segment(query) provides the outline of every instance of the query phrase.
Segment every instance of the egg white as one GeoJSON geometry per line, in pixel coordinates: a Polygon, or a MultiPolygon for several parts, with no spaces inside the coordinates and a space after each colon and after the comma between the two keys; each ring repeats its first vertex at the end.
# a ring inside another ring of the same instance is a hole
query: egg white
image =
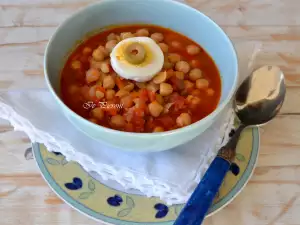
{"type": "Polygon", "coordinates": [[[151,80],[157,73],[161,71],[164,63],[164,55],[160,47],[155,41],[150,38],[146,37],[132,37],[134,38],[129,38],[122,41],[117,44],[114,48],[110,55],[112,68],[114,69],[117,74],[126,79],[133,80],[139,82],[145,82],[151,80]],[[146,57],[144,61],[140,64],[135,65],[127,61],[124,55],[125,50],[127,46],[131,44],[137,42],[145,47],[146,53],[146,57]]]}

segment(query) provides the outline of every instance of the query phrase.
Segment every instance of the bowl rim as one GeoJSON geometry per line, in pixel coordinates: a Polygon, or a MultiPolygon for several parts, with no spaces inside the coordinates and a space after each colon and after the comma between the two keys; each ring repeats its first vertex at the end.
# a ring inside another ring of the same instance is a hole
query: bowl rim
{"type": "MultiPolygon", "coordinates": [[[[219,115],[220,113],[230,101],[236,90],[237,84],[238,83],[239,69],[237,53],[232,41],[225,32],[216,22],[206,15],[198,10],[188,5],[178,1],[172,0],[160,0],[157,2],[167,2],[170,4],[174,4],[187,9],[195,13],[197,13],[208,21],[214,28],[218,30],[220,34],[227,40],[231,48],[231,53],[234,59],[235,69],[235,74],[232,87],[227,96],[223,101],[223,102],[216,107],[213,112],[212,112],[205,117],[200,120],[185,127],[175,129],[175,130],[166,131],[154,133],[145,133],[129,132],[116,130],[99,125],[89,121],[75,112],[66,105],[58,95],[55,91],[51,83],[49,78],[47,66],[49,50],[53,44],[56,37],[59,32],[75,17],[89,10],[96,5],[101,5],[110,4],[113,2],[117,2],[120,0],[102,0],[102,1],[94,3],[80,9],[76,12],[71,15],[64,21],[58,26],[54,33],[50,38],[45,50],[44,65],[44,74],[47,87],[50,92],[58,102],[60,106],[74,117],[82,122],[85,126],[89,126],[94,129],[99,129],[111,134],[130,136],[139,137],[159,137],[166,136],[188,132],[197,128],[219,115]]],[[[130,1],[138,1],[136,0],[127,0],[130,1]]],[[[146,1],[151,1],[149,0],[143,0],[146,1]]]]}

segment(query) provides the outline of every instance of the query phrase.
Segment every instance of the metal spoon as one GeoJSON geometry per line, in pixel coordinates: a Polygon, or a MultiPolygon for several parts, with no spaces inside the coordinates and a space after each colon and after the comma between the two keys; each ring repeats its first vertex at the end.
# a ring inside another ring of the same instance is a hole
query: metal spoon
{"type": "Polygon", "coordinates": [[[283,104],[286,92],[283,72],[278,67],[272,66],[264,66],[254,71],[242,84],[237,91],[233,103],[234,110],[241,123],[233,136],[226,145],[221,148],[217,156],[211,164],[201,181],[188,201],[186,205],[173,225],[198,225],[202,223],[206,214],[210,207],[235,157],[237,143],[242,132],[246,127],[263,125],[268,122],[276,116],[283,104]]]}

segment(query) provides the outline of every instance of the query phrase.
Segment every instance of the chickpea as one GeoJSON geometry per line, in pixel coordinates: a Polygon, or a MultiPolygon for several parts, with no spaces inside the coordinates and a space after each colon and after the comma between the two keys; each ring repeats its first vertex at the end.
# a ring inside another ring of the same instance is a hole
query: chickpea
{"type": "Polygon", "coordinates": [[[93,58],[90,62],[90,68],[92,68],[100,70],[102,62],[95,61],[93,58]]]}
{"type": "Polygon", "coordinates": [[[92,98],[95,98],[96,94],[96,90],[97,86],[95,84],[94,86],[90,87],[88,91],[88,96],[92,98]]]}
{"type": "Polygon", "coordinates": [[[164,105],[163,115],[164,114],[168,114],[171,108],[174,104],[175,103],[168,103],[164,105]]]}
{"type": "Polygon", "coordinates": [[[170,69],[166,71],[167,75],[167,79],[171,78],[175,73],[175,71],[171,69],[170,69]]]}
{"type": "Polygon", "coordinates": [[[188,102],[191,102],[194,97],[195,96],[189,95],[188,95],[186,99],[188,102]]]}
{"type": "Polygon", "coordinates": [[[104,111],[99,107],[94,109],[91,111],[93,117],[97,119],[98,120],[102,120],[104,117],[104,111]]]}
{"type": "Polygon", "coordinates": [[[115,95],[115,91],[111,89],[110,89],[106,91],[105,96],[107,100],[112,100],[113,99],[115,95]]]}
{"type": "Polygon", "coordinates": [[[167,72],[165,71],[163,72],[159,72],[153,79],[153,83],[158,84],[165,82],[167,79],[167,72]]]}
{"type": "Polygon", "coordinates": [[[121,39],[124,40],[128,38],[131,38],[135,36],[130,32],[124,32],[120,34],[121,39]]]}
{"type": "Polygon", "coordinates": [[[162,112],[164,108],[164,107],[157,102],[158,101],[154,101],[148,105],[148,107],[150,114],[154,117],[158,117],[162,112]]]}
{"type": "Polygon", "coordinates": [[[190,71],[189,76],[190,80],[195,81],[201,78],[202,76],[202,71],[200,69],[196,68],[194,69],[193,69],[190,71]]]}
{"type": "Polygon", "coordinates": [[[168,60],[172,63],[176,63],[180,61],[181,60],[181,56],[179,54],[175,53],[170,53],[168,56],[168,60]]]}
{"type": "Polygon", "coordinates": [[[96,85],[102,86],[102,77],[100,77],[100,78],[96,83],[96,85]]]}
{"type": "Polygon", "coordinates": [[[198,79],[196,82],[196,87],[199,89],[204,89],[208,87],[209,85],[209,84],[208,80],[204,79],[198,79]]]}
{"type": "Polygon", "coordinates": [[[190,125],[192,121],[191,116],[187,113],[181,113],[180,116],[178,116],[176,120],[176,124],[180,127],[182,127],[190,125]]]}
{"type": "Polygon", "coordinates": [[[103,79],[103,87],[106,89],[113,89],[115,85],[115,82],[113,78],[111,77],[113,76],[105,76],[103,79]]]}
{"type": "Polygon", "coordinates": [[[178,49],[182,48],[182,44],[180,42],[176,41],[172,41],[171,44],[172,47],[178,49]]]}
{"type": "Polygon", "coordinates": [[[168,48],[169,48],[167,44],[163,43],[159,43],[159,45],[161,49],[163,52],[163,53],[167,53],[168,52],[168,48]]]}
{"type": "Polygon", "coordinates": [[[132,83],[128,83],[123,89],[130,92],[131,91],[134,89],[134,84],[132,83]]]}
{"type": "Polygon", "coordinates": [[[106,58],[109,54],[108,50],[103,46],[101,45],[99,45],[98,48],[99,49],[103,52],[103,53],[106,58]]]}
{"type": "Polygon", "coordinates": [[[191,94],[191,95],[196,96],[201,96],[201,91],[198,89],[196,89],[192,91],[191,94]]]}
{"type": "Polygon", "coordinates": [[[185,61],[180,61],[176,63],[175,68],[176,70],[184,73],[188,73],[190,69],[190,68],[189,64],[185,61]]]}
{"type": "Polygon", "coordinates": [[[192,82],[188,80],[184,80],[184,88],[185,90],[189,90],[193,88],[194,88],[194,83],[192,83],[192,82]]]}
{"type": "Polygon", "coordinates": [[[170,84],[166,83],[161,83],[160,86],[160,95],[164,96],[168,96],[168,95],[172,94],[173,90],[173,88],[170,84]]]}
{"type": "Polygon", "coordinates": [[[149,36],[149,31],[146,29],[145,28],[137,30],[136,35],[140,37],[144,37],[142,36],[147,37],[149,36]]]}
{"type": "Polygon", "coordinates": [[[186,48],[188,54],[192,55],[196,55],[200,53],[200,48],[198,46],[194,45],[188,45],[186,48]]]}
{"type": "Polygon", "coordinates": [[[154,41],[158,43],[163,41],[164,39],[164,38],[163,34],[159,33],[153,33],[151,36],[151,37],[154,41]]]}
{"type": "Polygon", "coordinates": [[[201,99],[197,97],[194,97],[191,102],[192,105],[197,105],[201,103],[201,99]]]}
{"type": "Polygon", "coordinates": [[[164,128],[159,126],[157,127],[155,127],[153,131],[154,132],[163,132],[164,130],[164,128]]]}
{"type": "Polygon", "coordinates": [[[98,99],[102,99],[105,95],[102,91],[97,90],[95,93],[96,98],[98,99]]]}
{"type": "Polygon", "coordinates": [[[124,120],[123,116],[119,115],[114,115],[116,116],[112,116],[111,119],[111,123],[113,126],[121,128],[125,126],[125,118],[124,120]]]}
{"type": "Polygon", "coordinates": [[[85,47],[83,50],[83,54],[86,55],[90,55],[88,54],[92,53],[92,49],[88,47],[85,47]]]}
{"type": "Polygon", "coordinates": [[[156,94],[156,100],[159,104],[164,105],[164,99],[160,94],[156,94]]]}
{"type": "Polygon", "coordinates": [[[146,88],[146,84],[143,82],[136,82],[136,86],[141,89],[146,88]]]}
{"type": "Polygon", "coordinates": [[[159,90],[159,85],[154,83],[155,82],[151,82],[146,85],[146,89],[150,91],[155,92],[158,90],[159,90]]]}
{"type": "Polygon", "coordinates": [[[178,79],[183,80],[185,76],[185,74],[184,73],[179,71],[175,71],[175,75],[178,79]]]}
{"type": "Polygon", "coordinates": [[[117,40],[117,35],[114,33],[110,33],[107,37],[107,41],[116,40],[117,40]]]}
{"type": "Polygon", "coordinates": [[[143,104],[144,106],[144,101],[143,101],[139,98],[134,98],[133,101],[135,103],[135,107],[138,108],[140,108],[143,104]]]}
{"type": "Polygon", "coordinates": [[[130,94],[128,91],[122,89],[118,91],[115,96],[120,97],[121,98],[130,94]]]}
{"type": "Polygon", "coordinates": [[[193,59],[191,62],[191,67],[194,68],[199,68],[201,66],[201,62],[199,60],[193,59]]]}
{"type": "Polygon", "coordinates": [[[87,83],[91,83],[96,81],[100,79],[101,76],[100,72],[96,69],[93,68],[89,69],[86,73],[86,81],[87,83]]]}
{"type": "Polygon", "coordinates": [[[98,48],[93,51],[92,56],[94,59],[94,60],[99,62],[104,60],[105,56],[104,52],[100,49],[98,48]]]}
{"type": "Polygon", "coordinates": [[[105,47],[109,53],[112,52],[113,48],[117,45],[117,40],[111,40],[106,43],[105,47]]]}
{"type": "Polygon", "coordinates": [[[200,104],[201,100],[199,97],[196,97],[192,95],[188,95],[188,97],[186,98],[189,103],[193,105],[197,105],[200,104]]]}
{"type": "Polygon", "coordinates": [[[109,63],[108,62],[104,62],[100,64],[100,70],[104,73],[109,73],[110,71],[109,63]]]}
{"type": "Polygon", "coordinates": [[[167,60],[165,60],[163,66],[164,69],[172,69],[174,65],[174,64],[170,62],[167,60]]]}
{"type": "Polygon", "coordinates": [[[215,92],[212,88],[208,88],[210,89],[206,89],[208,90],[206,91],[208,96],[213,96],[215,92]]]}
{"type": "Polygon", "coordinates": [[[116,38],[117,43],[121,41],[121,37],[117,35],[116,38]]]}
{"type": "Polygon", "coordinates": [[[126,108],[128,108],[132,107],[134,102],[133,101],[132,97],[130,95],[126,95],[128,96],[125,96],[120,99],[120,103],[126,108]]]}
{"type": "Polygon", "coordinates": [[[81,68],[81,62],[77,60],[76,60],[72,62],[71,66],[73,70],[77,70],[81,68]]]}

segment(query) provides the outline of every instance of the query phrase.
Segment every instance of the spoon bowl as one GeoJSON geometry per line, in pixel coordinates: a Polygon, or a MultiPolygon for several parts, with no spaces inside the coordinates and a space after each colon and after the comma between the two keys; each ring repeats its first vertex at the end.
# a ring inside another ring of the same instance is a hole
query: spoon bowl
{"type": "Polygon", "coordinates": [[[247,78],[242,84],[237,91],[235,97],[233,104],[234,110],[236,114],[242,123],[247,126],[252,125],[262,125],[266,123],[275,117],[281,108],[285,98],[286,90],[284,79],[284,75],[280,69],[280,68],[273,66],[264,66],[254,71],[252,75],[247,78]]]}

